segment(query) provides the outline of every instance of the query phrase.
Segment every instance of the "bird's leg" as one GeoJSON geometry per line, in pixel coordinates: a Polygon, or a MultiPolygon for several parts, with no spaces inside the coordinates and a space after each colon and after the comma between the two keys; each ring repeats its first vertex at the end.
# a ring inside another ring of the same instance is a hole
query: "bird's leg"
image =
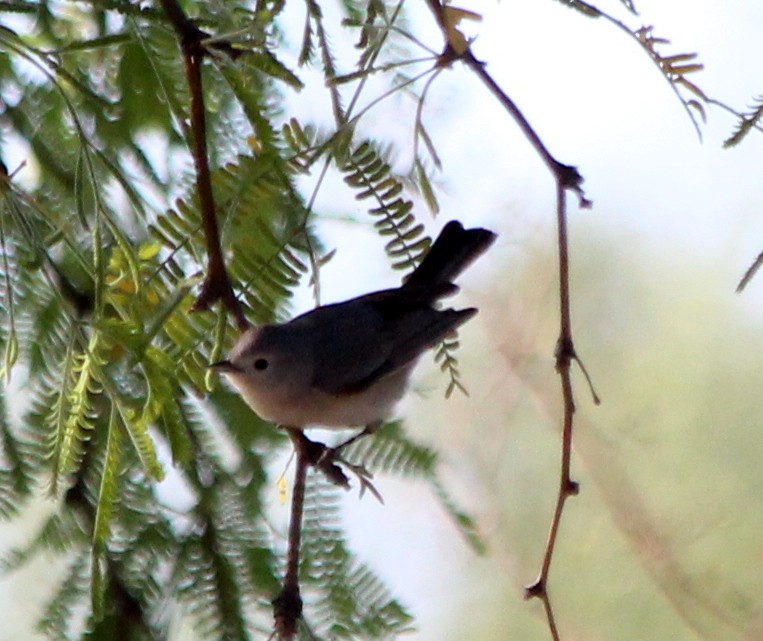
{"type": "Polygon", "coordinates": [[[325,444],[315,441],[310,440],[301,429],[284,426],[280,426],[287,431],[295,446],[295,450],[302,453],[305,458],[306,462],[322,472],[331,482],[347,489],[349,488],[349,479],[339,466],[334,462],[335,456],[334,452],[336,448],[330,448],[325,444]]]}
{"type": "Polygon", "coordinates": [[[327,451],[332,450],[337,453],[348,446],[361,438],[375,433],[384,423],[380,420],[367,424],[364,429],[337,446],[328,449],[327,451]]]}
{"type": "Polygon", "coordinates": [[[361,431],[335,447],[329,447],[325,444],[308,439],[301,429],[282,426],[289,434],[297,449],[302,453],[307,463],[323,473],[329,481],[346,489],[350,487],[349,479],[339,464],[343,465],[355,474],[361,483],[361,495],[365,489],[370,490],[381,502],[381,496],[370,482],[372,475],[361,465],[350,463],[340,457],[340,451],[362,437],[372,434],[380,428],[382,422],[378,421],[368,425],[361,431]]]}
{"type": "Polygon", "coordinates": [[[361,464],[354,464],[341,458],[340,454],[343,449],[363,437],[375,433],[381,426],[383,421],[376,421],[367,425],[364,429],[345,441],[334,447],[326,447],[315,464],[316,468],[320,470],[332,481],[348,489],[349,483],[346,475],[342,471],[336,463],[340,463],[356,475],[361,486],[361,497],[365,490],[369,490],[379,501],[383,503],[382,497],[371,482],[372,474],[361,464]],[[345,482],[337,483],[336,478],[340,478],[345,482]]]}

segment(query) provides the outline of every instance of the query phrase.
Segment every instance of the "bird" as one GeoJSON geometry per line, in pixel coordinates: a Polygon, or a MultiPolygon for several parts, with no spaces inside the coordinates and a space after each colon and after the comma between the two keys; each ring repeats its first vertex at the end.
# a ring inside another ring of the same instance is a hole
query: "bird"
{"type": "Polygon", "coordinates": [[[438,309],[440,299],[457,293],[456,278],[494,243],[497,234],[482,228],[465,229],[459,221],[454,220],[447,223],[420,263],[399,287],[377,291],[342,302],[320,306],[285,323],[250,327],[242,333],[227,358],[210,365],[224,375],[254,412],[263,419],[285,427],[301,429],[312,426],[341,429],[377,424],[391,415],[397,402],[403,397],[413,368],[421,355],[438,344],[478,312],[475,307],[438,309]]]}

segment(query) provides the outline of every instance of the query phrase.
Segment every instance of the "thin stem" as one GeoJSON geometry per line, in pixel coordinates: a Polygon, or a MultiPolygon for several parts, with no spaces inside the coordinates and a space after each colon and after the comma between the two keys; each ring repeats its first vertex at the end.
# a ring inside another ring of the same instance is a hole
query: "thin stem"
{"type": "Polygon", "coordinates": [[[292,507],[289,526],[287,564],[283,587],[298,586],[299,556],[301,541],[301,528],[305,494],[306,476],[309,463],[307,454],[299,444],[297,439],[293,438],[296,451],[296,467],[293,491],[292,507]]]}
{"type": "MultiPolygon", "coordinates": [[[[433,75],[428,79],[423,88],[417,104],[415,119],[415,125],[413,151],[413,158],[418,160],[419,138],[427,135],[423,125],[423,109],[426,96],[430,88],[442,69],[437,69],[433,75]]],[[[440,161],[433,149],[429,148],[436,166],[440,167],[440,161]]]]}
{"type": "Polygon", "coordinates": [[[519,108],[487,71],[484,64],[475,58],[468,44],[462,50],[456,51],[451,44],[451,27],[448,23],[441,0],[426,0],[443,34],[445,46],[438,62],[439,66],[447,66],[459,59],[475,74],[498,100],[515,121],[533,148],[547,166],[554,177],[556,185],[557,206],[556,211],[559,266],[560,331],[555,352],[556,369],[560,376],[563,400],[562,443],[559,483],[555,507],[547,538],[541,568],[536,581],[525,589],[525,597],[542,599],[548,627],[552,638],[556,641],[560,638],[547,585],[563,511],[567,498],[578,493],[578,485],[570,477],[572,442],[575,405],[570,371],[572,362],[580,362],[574,351],[571,324],[566,190],[570,189],[577,193],[582,208],[592,205],[585,197],[581,187],[583,178],[575,167],[564,164],[555,159],[519,108]]]}
{"type": "Polygon", "coordinates": [[[510,114],[535,150],[552,172],[556,174],[556,165],[558,164],[545,145],[513,100],[505,93],[487,71],[483,63],[477,60],[468,49],[463,56],[463,62],[476,74],[510,114]]]}
{"type": "Polygon", "coordinates": [[[299,429],[288,427],[286,429],[292,441],[296,455],[296,467],[292,498],[288,537],[287,562],[281,593],[273,600],[275,629],[279,639],[294,639],[297,622],[302,612],[302,601],[300,593],[299,578],[300,550],[307,470],[310,463],[310,458],[307,440],[299,429]]]}
{"type": "MultiPolygon", "coordinates": [[[[393,11],[389,21],[387,29],[381,36],[374,52],[369,56],[366,64],[366,68],[372,68],[375,62],[378,58],[381,52],[383,46],[389,35],[389,31],[396,21],[402,9],[404,0],[400,0],[393,11]]],[[[352,97],[344,118],[348,118],[353,111],[367,81],[368,75],[361,78],[357,88],[352,97]]],[[[339,121],[336,122],[339,126],[339,121]]]]}
{"type": "MultiPolygon", "coordinates": [[[[177,0],[160,0],[168,19],[177,33],[184,59],[190,97],[190,114],[192,138],[192,151],[204,233],[207,249],[207,266],[206,275],[193,309],[197,311],[207,310],[219,299],[234,316],[240,330],[245,330],[248,325],[241,305],[234,293],[225,265],[213,195],[206,137],[206,120],[201,69],[203,59],[207,52],[203,42],[209,35],[202,31],[186,16],[177,0]]],[[[230,47],[224,43],[214,43],[214,47],[222,50],[235,57],[230,47]]]]}
{"type": "Polygon", "coordinates": [[[608,21],[616,27],[620,29],[637,42],[647,53],[654,64],[668,83],[686,112],[694,127],[700,141],[702,141],[702,132],[698,123],[692,111],[688,101],[683,98],[676,83],[662,67],[655,51],[639,38],[636,32],[635,32],[622,22],[597,8],[598,15],[608,21]]]}
{"type": "Polygon", "coordinates": [[[508,96],[487,71],[484,64],[474,56],[469,46],[459,53],[452,48],[449,38],[449,29],[445,16],[443,7],[438,0],[426,0],[438,23],[443,34],[445,46],[438,63],[441,66],[447,66],[460,59],[468,68],[472,70],[498,100],[516,122],[532,146],[542,159],[556,179],[566,189],[571,189],[578,194],[581,207],[591,207],[591,202],[584,197],[582,186],[583,178],[575,167],[564,164],[555,159],[515,102],[508,96]]]}
{"type": "Polygon", "coordinates": [[[558,180],[557,185],[557,237],[559,261],[558,265],[559,273],[560,315],[560,343],[557,353],[557,368],[564,379],[564,374],[568,372],[571,357],[575,355],[571,351],[572,336],[571,323],[569,278],[569,257],[566,200],[565,187],[558,180]],[[566,349],[569,344],[570,350],[566,349]],[[563,366],[565,371],[561,371],[563,366]]]}
{"type": "Polygon", "coordinates": [[[540,572],[536,581],[525,589],[525,598],[540,597],[544,602],[553,639],[558,638],[546,586],[555,548],[557,537],[566,499],[578,493],[578,485],[570,477],[573,427],[575,405],[570,372],[572,360],[577,360],[572,339],[569,280],[569,254],[567,228],[566,191],[564,185],[558,180],[557,185],[557,235],[559,262],[560,320],[560,333],[556,350],[556,368],[561,380],[563,401],[563,416],[562,445],[559,487],[554,511],[548,535],[540,572]]]}

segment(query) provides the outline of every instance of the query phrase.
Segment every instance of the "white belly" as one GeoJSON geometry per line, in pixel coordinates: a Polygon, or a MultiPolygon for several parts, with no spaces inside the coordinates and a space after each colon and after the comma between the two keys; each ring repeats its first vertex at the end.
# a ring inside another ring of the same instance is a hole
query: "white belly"
{"type": "Polygon", "coordinates": [[[261,393],[261,390],[249,388],[235,375],[228,375],[230,380],[250,407],[262,418],[275,423],[296,427],[319,426],[342,428],[366,425],[389,417],[397,403],[404,394],[408,377],[413,366],[412,364],[380,379],[365,390],[355,393],[330,394],[311,387],[303,395],[284,397],[269,392],[261,393]]]}

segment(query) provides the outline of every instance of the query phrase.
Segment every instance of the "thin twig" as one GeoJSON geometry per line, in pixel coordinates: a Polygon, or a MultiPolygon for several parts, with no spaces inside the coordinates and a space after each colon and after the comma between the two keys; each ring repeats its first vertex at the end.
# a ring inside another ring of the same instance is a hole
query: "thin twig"
{"type": "Polygon", "coordinates": [[[281,591],[273,601],[274,610],[275,630],[279,638],[285,640],[294,639],[297,622],[302,612],[302,602],[299,583],[299,573],[302,520],[304,505],[307,469],[310,464],[310,455],[306,445],[307,440],[301,430],[294,428],[286,428],[294,446],[296,457],[296,466],[288,534],[287,564],[281,591]]]}
{"type": "MultiPolygon", "coordinates": [[[[462,61],[483,83],[499,101],[521,129],[531,145],[547,166],[555,179],[557,200],[557,237],[559,262],[560,332],[555,352],[556,369],[560,376],[563,400],[562,443],[559,486],[554,512],[550,526],[540,571],[536,581],[525,589],[525,598],[541,598],[552,640],[559,641],[560,637],[547,585],[563,511],[567,498],[578,493],[578,484],[571,479],[570,471],[575,404],[570,371],[573,362],[580,364],[590,385],[590,379],[575,352],[572,335],[569,276],[569,259],[566,193],[568,189],[576,192],[581,207],[590,207],[592,203],[585,197],[582,188],[583,179],[576,167],[564,164],[555,159],[519,108],[488,72],[484,64],[475,57],[465,39],[457,52],[452,43],[454,25],[449,24],[441,0],[426,0],[443,34],[445,47],[438,61],[438,66],[447,66],[458,60],[462,61]]],[[[591,391],[597,403],[598,399],[591,384],[591,391]]]]}
{"type": "Polygon", "coordinates": [[[578,484],[572,480],[570,472],[571,462],[573,423],[575,406],[570,371],[572,362],[577,361],[572,338],[569,281],[569,260],[566,201],[566,190],[562,180],[557,179],[557,234],[559,262],[560,310],[560,333],[555,353],[556,361],[556,368],[561,380],[563,399],[563,418],[562,445],[559,487],[554,511],[548,535],[540,572],[534,583],[525,588],[525,598],[538,598],[542,600],[552,638],[558,641],[559,636],[547,587],[547,583],[562,515],[566,499],[578,493],[578,484]]]}
{"type": "MultiPolygon", "coordinates": [[[[300,592],[299,575],[302,523],[305,495],[307,470],[311,465],[322,473],[333,483],[349,489],[349,479],[334,461],[340,448],[328,448],[325,444],[309,440],[299,428],[283,426],[292,441],[296,458],[296,466],[287,543],[287,562],[281,591],[273,601],[275,629],[279,639],[288,640],[293,639],[296,633],[297,622],[301,616],[303,605],[300,592]]],[[[365,435],[371,431],[364,431],[359,435],[365,435]]],[[[376,494],[375,489],[369,488],[376,494]]]]}
{"type": "Polygon", "coordinates": [[[445,42],[445,47],[438,61],[438,66],[447,66],[460,59],[468,68],[472,70],[498,100],[516,122],[532,146],[547,166],[559,183],[566,189],[570,189],[576,192],[580,200],[580,207],[590,207],[592,203],[584,196],[582,188],[583,179],[576,167],[564,164],[555,159],[532,126],[517,105],[501,88],[488,72],[483,62],[479,61],[473,54],[469,45],[460,54],[451,46],[449,36],[449,26],[446,20],[443,7],[438,0],[426,0],[442,31],[445,42]]]}
{"type": "Polygon", "coordinates": [[[565,165],[554,158],[541,139],[522,112],[514,102],[500,87],[487,71],[484,64],[475,58],[471,50],[467,50],[461,57],[465,65],[469,67],[493,94],[510,114],[535,150],[555,177],[562,182],[564,187],[576,191],[580,197],[582,206],[590,206],[589,202],[583,197],[581,185],[584,180],[575,167],[565,165]]]}
{"type": "MultiPolygon", "coordinates": [[[[207,270],[200,292],[193,307],[195,311],[208,310],[216,301],[221,301],[234,316],[240,330],[245,330],[248,326],[241,304],[235,295],[225,265],[213,195],[206,137],[206,122],[201,70],[202,61],[207,53],[204,41],[209,35],[197,27],[184,13],[177,0],[160,0],[168,19],[177,33],[184,59],[189,90],[191,129],[193,135],[192,148],[203,227],[207,248],[207,270]]],[[[227,53],[234,59],[239,53],[226,43],[216,41],[210,45],[227,53]]]]}

